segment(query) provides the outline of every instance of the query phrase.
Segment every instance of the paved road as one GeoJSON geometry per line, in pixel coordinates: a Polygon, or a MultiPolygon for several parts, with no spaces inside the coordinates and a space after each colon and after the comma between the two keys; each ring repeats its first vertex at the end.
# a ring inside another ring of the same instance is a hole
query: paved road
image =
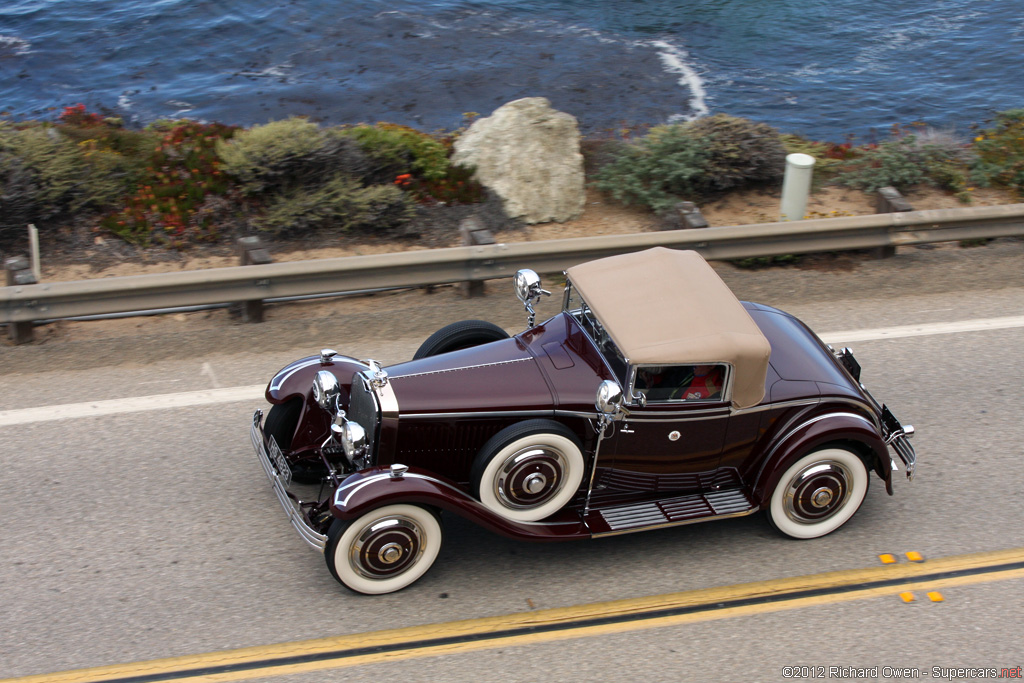
{"type": "MultiPolygon", "coordinates": [[[[288,525],[250,450],[247,424],[258,400],[237,400],[192,407],[164,407],[1,426],[3,477],[0,500],[0,678],[503,615],[877,566],[879,553],[921,552],[926,559],[1024,547],[1024,432],[1020,406],[1024,404],[1024,327],[865,340],[853,344],[869,388],[916,428],[921,466],[913,484],[899,478],[893,499],[876,484],[853,522],[829,537],[809,542],[786,541],[759,516],[579,543],[533,545],[508,541],[455,518],[446,520],[447,542],[429,575],[404,592],[373,598],[346,593],[329,575],[320,556],[306,547],[288,525]]],[[[915,589],[916,601],[905,605],[895,593],[846,601],[829,599],[788,609],[730,613],[694,622],[530,642],[273,677],[290,681],[397,679],[463,681],[784,680],[783,666],[844,667],[916,667],[933,678],[932,667],[1015,667],[1024,663],[1020,621],[1024,579],[944,586],[945,602],[932,602],[915,589]]],[[[18,409],[262,384],[284,362],[327,345],[357,356],[401,361],[438,325],[462,317],[484,317],[516,330],[526,321],[510,293],[497,292],[484,300],[460,301],[448,290],[339,302],[306,318],[301,311],[281,312],[262,328],[181,320],[181,331],[61,340],[58,334],[39,346],[0,348],[0,419],[18,409]]],[[[848,271],[722,272],[741,296],[787,308],[824,334],[1024,315],[1024,243],[1010,241],[981,250],[914,250],[848,271]]]]}

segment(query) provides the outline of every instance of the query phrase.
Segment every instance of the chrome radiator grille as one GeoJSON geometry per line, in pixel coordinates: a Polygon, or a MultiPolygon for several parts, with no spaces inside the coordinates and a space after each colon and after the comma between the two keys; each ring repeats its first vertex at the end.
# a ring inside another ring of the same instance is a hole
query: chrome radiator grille
{"type": "Polygon", "coordinates": [[[348,413],[349,418],[357,423],[365,429],[367,444],[368,464],[376,463],[376,444],[379,432],[380,412],[376,397],[366,378],[360,374],[356,374],[353,380],[348,413]]]}

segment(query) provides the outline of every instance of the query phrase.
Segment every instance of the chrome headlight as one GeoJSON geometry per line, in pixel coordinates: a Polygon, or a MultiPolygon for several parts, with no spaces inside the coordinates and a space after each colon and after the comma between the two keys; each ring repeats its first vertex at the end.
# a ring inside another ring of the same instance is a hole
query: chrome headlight
{"type": "Polygon", "coordinates": [[[313,383],[313,396],[319,406],[323,409],[332,413],[336,410],[338,397],[340,396],[341,390],[336,377],[330,371],[322,370],[317,373],[313,383]]]}
{"type": "Polygon", "coordinates": [[[341,444],[349,461],[353,462],[363,456],[366,446],[366,433],[364,428],[356,422],[342,418],[341,420],[336,420],[331,428],[332,432],[341,444]]]}

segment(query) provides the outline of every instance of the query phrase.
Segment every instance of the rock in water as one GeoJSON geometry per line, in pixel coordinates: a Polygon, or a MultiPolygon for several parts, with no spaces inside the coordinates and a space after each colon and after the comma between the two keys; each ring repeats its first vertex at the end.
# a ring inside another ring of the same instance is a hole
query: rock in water
{"type": "Polygon", "coordinates": [[[476,120],[454,144],[453,163],[475,166],[477,180],[501,197],[505,212],[510,218],[521,219],[530,224],[553,221],[562,222],[580,216],[585,204],[583,161],[577,120],[571,115],[552,109],[547,99],[537,97],[516,100],[500,107],[489,117],[476,120]]]}

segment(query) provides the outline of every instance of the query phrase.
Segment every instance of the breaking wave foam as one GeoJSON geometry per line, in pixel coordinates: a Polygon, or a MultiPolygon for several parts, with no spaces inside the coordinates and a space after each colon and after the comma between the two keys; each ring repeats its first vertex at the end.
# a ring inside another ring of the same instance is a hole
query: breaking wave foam
{"type": "Polygon", "coordinates": [[[679,76],[678,84],[688,88],[691,94],[690,103],[692,113],[684,115],[680,114],[673,115],[669,120],[692,120],[709,114],[709,108],[706,102],[707,96],[703,81],[695,69],[688,64],[689,55],[686,51],[666,41],[660,40],[648,43],[658,51],[658,55],[666,71],[679,76]]]}

